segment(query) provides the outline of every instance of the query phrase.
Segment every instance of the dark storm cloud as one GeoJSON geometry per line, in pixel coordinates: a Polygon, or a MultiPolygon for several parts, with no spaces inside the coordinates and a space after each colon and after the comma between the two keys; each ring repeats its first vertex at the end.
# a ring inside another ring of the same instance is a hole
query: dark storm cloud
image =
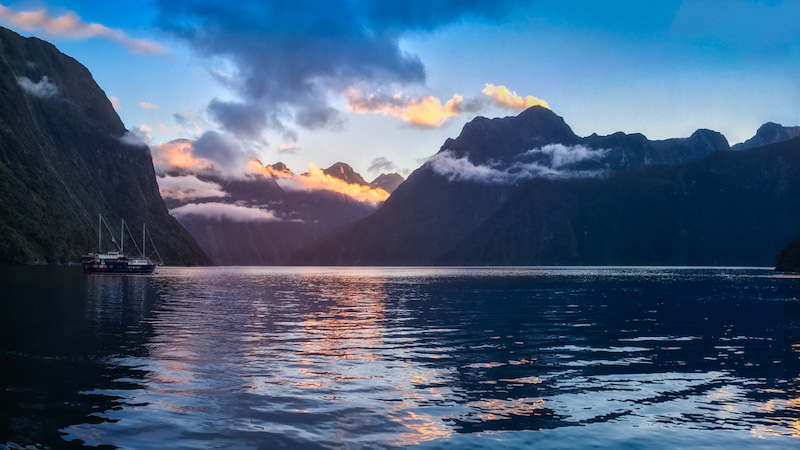
{"type": "Polygon", "coordinates": [[[234,89],[243,102],[236,106],[215,104],[209,108],[221,125],[233,132],[252,134],[261,125],[284,132],[287,121],[308,129],[340,127],[343,120],[339,111],[331,106],[331,97],[356,84],[373,86],[422,84],[425,80],[425,68],[419,58],[402,50],[399,45],[400,36],[408,30],[432,30],[465,18],[499,18],[509,11],[512,1],[482,0],[418,1],[414,0],[366,1],[269,0],[260,2],[219,2],[215,0],[156,0],[161,28],[188,42],[196,52],[212,59],[221,58],[231,63],[234,68],[226,85],[234,89]],[[232,120],[235,115],[248,111],[254,114],[245,114],[245,124],[237,125],[232,120]],[[262,122],[259,109],[264,112],[268,119],[262,122]]]}
{"type": "Polygon", "coordinates": [[[225,102],[214,98],[208,105],[208,110],[214,119],[222,125],[227,130],[239,136],[253,139],[259,136],[267,124],[267,116],[263,108],[258,105],[233,102],[225,102]]]}
{"type": "Polygon", "coordinates": [[[192,143],[194,156],[205,158],[214,162],[218,169],[226,174],[237,174],[242,173],[246,163],[252,156],[242,149],[238,142],[226,135],[215,131],[208,131],[192,143]]]}

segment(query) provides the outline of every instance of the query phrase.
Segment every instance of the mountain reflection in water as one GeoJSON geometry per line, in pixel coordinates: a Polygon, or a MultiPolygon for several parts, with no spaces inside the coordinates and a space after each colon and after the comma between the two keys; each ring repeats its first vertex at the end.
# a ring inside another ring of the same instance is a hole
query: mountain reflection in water
{"type": "Polygon", "coordinates": [[[800,444],[800,278],[757,269],[602,268],[163,268],[154,276],[83,275],[79,269],[58,267],[1,267],[0,320],[0,444],[58,447],[105,444],[128,448],[169,447],[381,447],[418,445],[426,447],[542,447],[619,446],[664,447],[746,445],[784,447],[800,444]]]}

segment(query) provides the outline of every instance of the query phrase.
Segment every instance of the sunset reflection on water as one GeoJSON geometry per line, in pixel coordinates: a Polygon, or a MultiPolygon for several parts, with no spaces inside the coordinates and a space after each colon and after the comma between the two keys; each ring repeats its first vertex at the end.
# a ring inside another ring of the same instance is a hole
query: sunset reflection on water
{"type": "MultiPolygon", "coordinates": [[[[800,307],[791,297],[797,279],[765,276],[764,272],[683,271],[675,269],[473,269],[163,268],[153,277],[78,277],[84,293],[65,304],[77,310],[63,314],[71,325],[58,343],[77,357],[44,360],[57,372],[83,371],[78,385],[65,383],[54,400],[72,392],[73,414],[86,404],[85,420],[73,418],[59,428],[68,441],[139,448],[174,440],[187,447],[228,446],[239,448],[284,447],[502,447],[661,444],[669,437],[671,445],[751,442],[779,448],[800,437],[800,307]]],[[[6,358],[21,368],[46,346],[14,347],[9,342],[6,358]]],[[[27,379],[6,376],[7,395],[27,389],[27,379]]],[[[34,344],[39,335],[14,327],[34,344]]],[[[22,322],[33,331],[37,323],[22,322]]]]}

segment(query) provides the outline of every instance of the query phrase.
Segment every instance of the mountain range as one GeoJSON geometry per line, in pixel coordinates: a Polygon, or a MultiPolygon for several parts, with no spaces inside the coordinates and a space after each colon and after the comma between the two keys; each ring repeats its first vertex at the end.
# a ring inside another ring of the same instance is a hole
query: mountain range
{"type": "Polygon", "coordinates": [[[245,176],[228,177],[212,172],[196,172],[175,170],[161,174],[162,195],[171,211],[211,257],[216,265],[284,265],[292,253],[306,244],[336,228],[367,216],[377,209],[379,202],[362,200],[332,188],[376,190],[393,189],[392,184],[404,181],[399,174],[382,174],[372,184],[367,182],[347,164],[339,162],[324,170],[313,179],[335,186],[304,186],[302,182],[312,180],[308,174],[296,175],[284,164],[279,162],[268,166],[266,173],[251,173],[245,176]],[[191,187],[174,190],[169,187],[175,179],[179,185],[191,187]]]}
{"type": "Polygon", "coordinates": [[[577,137],[560,117],[544,107],[533,107],[514,117],[495,119],[477,118],[466,125],[458,138],[447,140],[438,153],[416,170],[374,214],[337,230],[296,252],[291,261],[297,264],[346,265],[772,265],[776,254],[790,240],[800,234],[800,182],[796,154],[800,154],[799,140],[789,140],[794,129],[767,124],[751,142],[782,143],[734,152],[722,134],[701,128],[687,138],[652,141],[640,134],[577,137]]]}
{"type": "MultiPolygon", "coordinates": [[[[169,213],[160,195],[149,148],[125,129],[107,97],[84,66],[59,51],[51,44],[36,38],[25,38],[5,28],[0,28],[0,190],[0,263],[63,263],[79,261],[81,254],[97,248],[98,215],[102,214],[110,224],[118,224],[125,218],[135,236],[141,236],[141,223],[146,223],[160,254],[168,264],[187,265],[210,264],[210,260],[192,237],[169,213]]],[[[110,250],[111,240],[106,238],[104,250],[110,250]]]]}

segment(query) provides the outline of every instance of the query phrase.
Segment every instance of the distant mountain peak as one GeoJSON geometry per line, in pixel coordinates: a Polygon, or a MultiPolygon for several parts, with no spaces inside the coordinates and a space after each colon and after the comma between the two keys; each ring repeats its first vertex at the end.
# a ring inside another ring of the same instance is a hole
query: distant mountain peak
{"type": "Polygon", "coordinates": [[[367,186],[371,185],[363,179],[360,174],[356,173],[350,165],[342,162],[337,162],[328,168],[323,170],[325,174],[342,180],[350,184],[355,184],[367,186]]]}
{"type": "Polygon", "coordinates": [[[390,174],[381,173],[377,178],[370,183],[371,186],[383,189],[388,192],[391,193],[405,180],[403,176],[397,173],[388,173],[390,174]]]}
{"type": "Polygon", "coordinates": [[[741,143],[732,146],[732,150],[743,150],[760,147],[765,145],[787,141],[796,137],[800,136],[800,126],[788,127],[772,122],[767,122],[760,126],[753,137],[741,143]]]}
{"type": "Polygon", "coordinates": [[[480,116],[465,124],[459,136],[454,139],[447,139],[439,151],[451,151],[457,157],[468,157],[474,164],[481,164],[491,161],[507,161],[528,150],[550,144],[576,145],[580,140],[562,118],[549,109],[539,106],[534,106],[523,111],[517,116],[490,119],[480,116]]]}
{"type": "Polygon", "coordinates": [[[270,168],[274,171],[291,175],[294,173],[282,162],[277,162],[277,163],[267,166],[270,168]]]}

